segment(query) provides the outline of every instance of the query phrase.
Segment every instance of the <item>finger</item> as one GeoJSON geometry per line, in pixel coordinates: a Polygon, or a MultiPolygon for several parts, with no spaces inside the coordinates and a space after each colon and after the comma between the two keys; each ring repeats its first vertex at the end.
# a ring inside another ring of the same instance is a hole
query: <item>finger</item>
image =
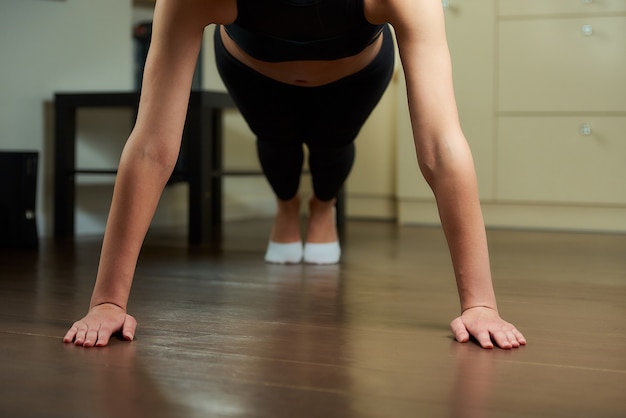
{"type": "Polygon", "coordinates": [[[502,331],[495,331],[492,335],[495,342],[498,346],[499,347],[503,349],[510,349],[513,347],[511,342],[509,340],[508,334],[502,331]]]}
{"type": "Polygon", "coordinates": [[[463,343],[469,340],[470,335],[465,326],[460,316],[451,322],[450,327],[457,341],[463,343]]]}
{"type": "Polygon", "coordinates": [[[101,326],[97,334],[97,339],[94,344],[95,346],[99,347],[103,347],[107,345],[113,332],[108,328],[103,326],[101,326]]]}
{"type": "Polygon", "coordinates": [[[63,338],[63,342],[65,343],[69,343],[73,342],[78,330],[76,326],[74,324],[67,332],[63,338]]]}
{"type": "Polygon", "coordinates": [[[87,331],[83,345],[83,347],[93,347],[95,344],[98,338],[98,334],[99,328],[98,329],[94,328],[91,328],[87,331]]]}
{"type": "Polygon", "coordinates": [[[483,331],[485,332],[480,332],[474,335],[474,336],[482,348],[488,349],[492,349],[494,346],[490,336],[489,332],[483,331]]]}
{"type": "Polygon", "coordinates": [[[523,334],[518,330],[514,327],[512,331],[514,335],[518,342],[522,345],[526,345],[527,342],[523,334]]]}
{"type": "Polygon", "coordinates": [[[516,336],[512,331],[508,331],[506,334],[508,340],[512,347],[513,348],[518,348],[520,345],[520,343],[516,337],[516,336]]]}
{"type": "Polygon", "coordinates": [[[77,345],[83,345],[86,337],[87,329],[86,327],[82,326],[77,329],[76,334],[74,340],[74,344],[77,345]]]}
{"type": "Polygon", "coordinates": [[[125,340],[132,341],[134,338],[135,333],[137,325],[137,321],[131,315],[127,315],[122,330],[122,334],[125,340]]]}

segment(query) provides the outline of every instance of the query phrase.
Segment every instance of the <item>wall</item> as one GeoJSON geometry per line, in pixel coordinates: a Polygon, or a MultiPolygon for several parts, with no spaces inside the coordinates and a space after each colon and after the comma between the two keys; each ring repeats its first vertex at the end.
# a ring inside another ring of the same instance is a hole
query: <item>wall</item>
{"type": "MultiPolygon", "coordinates": [[[[0,127],[0,150],[36,150],[40,152],[38,207],[38,221],[41,234],[47,235],[51,233],[52,197],[51,125],[50,102],[55,91],[124,90],[132,87],[132,45],[129,33],[131,22],[131,8],[129,0],[77,0],[55,1],[33,0],[0,0],[0,127]]],[[[88,139],[87,144],[109,144],[112,140],[120,144],[125,138],[130,121],[127,114],[118,112],[102,115],[92,111],[79,114],[80,134],[88,139]]],[[[102,216],[93,216],[94,205],[85,206],[85,202],[107,201],[110,187],[94,187],[86,195],[79,190],[79,232],[88,233],[101,229],[102,216]]],[[[86,146],[77,151],[82,162],[100,164],[117,156],[108,147],[86,146]]],[[[100,178],[99,185],[110,183],[110,178],[104,182],[100,178]]]]}
{"type": "MultiPolygon", "coordinates": [[[[0,0],[0,125],[3,129],[0,138],[0,150],[35,150],[40,152],[38,203],[37,215],[40,235],[52,235],[53,187],[53,127],[52,100],[55,91],[128,90],[134,88],[132,25],[139,21],[152,19],[152,7],[132,7],[130,0],[73,0],[57,1],[35,0],[0,0]]],[[[77,165],[84,167],[109,169],[116,167],[121,149],[132,127],[132,113],[126,110],[91,109],[78,111],[77,165]]],[[[109,176],[77,176],[76,234],[100,234],[104,229],[112,192],[113,177],[109,176]]],[[[275,203],[266,181],[260,177],[232,178],[225,179],[225,219],[234,219],[272,215],[275,203]]],[[[234,169],[258,168],[253,137],[237,111],[231,111],[225,117],[226,168],[234,169]]],[[[152,225],[187,225],[187,186],[180,184],[166,188],[152,225]]],[[[204,88],[225,91],[213,63],[212,40],[213,26],[207,28],[203,59],[204,88]]]]}

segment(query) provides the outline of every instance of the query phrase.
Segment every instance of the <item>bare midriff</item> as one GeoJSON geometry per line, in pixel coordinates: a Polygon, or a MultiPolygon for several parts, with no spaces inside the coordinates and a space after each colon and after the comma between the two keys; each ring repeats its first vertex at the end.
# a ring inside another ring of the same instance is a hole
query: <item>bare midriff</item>
{"type": "Polygon", "coordinates": [[[263,61],[252,57],[240,48],[228,35],[222,25],[220,34],[226,50],[238,60],[250,68],[267,77],[287,84],[312,87],[328,84],[355,73],[366,67],[376,56],[381,48],[382,40],[381,36],[359,53],[355,55],[334,60],[319,60],[272,62],[263,61]]]}

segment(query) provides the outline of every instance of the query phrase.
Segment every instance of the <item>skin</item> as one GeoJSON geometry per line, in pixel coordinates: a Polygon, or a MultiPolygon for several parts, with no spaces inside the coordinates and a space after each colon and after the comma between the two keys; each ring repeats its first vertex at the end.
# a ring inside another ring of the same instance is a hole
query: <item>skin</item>
{"type": "MultiPolygon", "coordinates": [[[[162,192],[177,160],[193,72],[200,48],[204,28],[210,24],[227,24],[234,21],[237,13],[235,0],[161,0],[156,4],[152,43],[147,61],[137,121],[122,154],[95,284],[87,316],[72,324],[63,341],[85,347],[106,346],[113,334],[120,333],[126,341],[134,338],[137,322],[126,310],[140,248],[162,192]]],[[[394,28],[407,83],[407,90],[416,151],[421,172],[434,192],[451,256],[461,305],[461,314],[449,324],[456,340],[465,343],[473,336],[481,347],[511,349],[526,344],[524,336],[512,325],[499,316],[492,282],[485,229],[480,206],[472,156],[460,125],[453,91],[450,58],[445,33],[444,18],[440,0],[365,0],[365,17],[372,23],[390,23],[394,28]]],[[[267,63],[250,58],[225,35],[224,42],[230,53],[260,73],[286,83],[307,86],[322,85],[353,73],[367,65],[380,49],[381,39],[357,55],[334,61],[314,61],[267,63]]],[[[337,239],[332,210],[335,201],[325,202],[313,197],[309,203],[310,211],[307,238],[308,242],[330,242],[337,239]]],[[[286,201],[278,201],[278,210],[270,238],[276,242],[291,242],[301,239],[295,223],[300,204],[299,197],[286,201]]]]}

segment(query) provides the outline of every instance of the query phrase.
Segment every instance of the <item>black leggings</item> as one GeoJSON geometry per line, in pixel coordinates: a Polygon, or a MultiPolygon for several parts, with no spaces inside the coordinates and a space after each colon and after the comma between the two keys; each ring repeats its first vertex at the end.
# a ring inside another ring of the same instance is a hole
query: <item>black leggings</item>
{"type": "Polygon", "coordinates": [[[257,151],[264,174],[279,199],[288,201],[297,194],[304,158],[303,143],[309,149],[309,164],[315,196],[321,200],[327,201],[335,198],[349,174],[353,164],[355,153],[354,140],[386,89],[392,77],[395,55],[390,29],[385,25],[381,50],[371,63],[361,71],[326,85],[315,87],[302,87],[279,82],[264,76],[241,63],[226,50],[221,40],[219,26],[215,31],[214,40],[217,68],[222,79],[242,115],[257,138],[257,151]]]}

